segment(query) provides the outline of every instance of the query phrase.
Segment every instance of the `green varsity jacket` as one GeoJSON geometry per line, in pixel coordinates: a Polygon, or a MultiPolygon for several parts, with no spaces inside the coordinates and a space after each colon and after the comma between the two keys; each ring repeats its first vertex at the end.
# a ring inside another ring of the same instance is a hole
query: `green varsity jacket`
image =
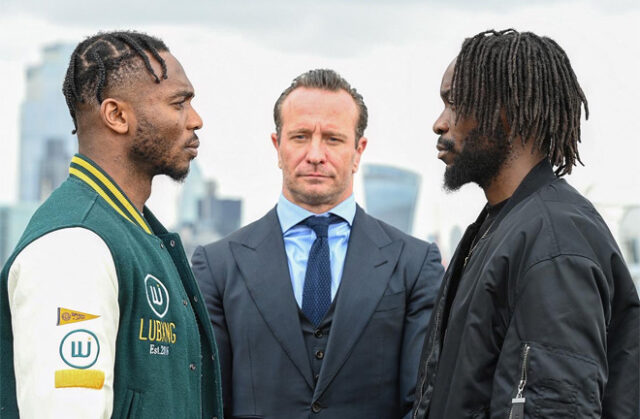
{"type": "MultiPolygon", "coordinates": [[[[113,418],[222,418],[221,380],[215,341],[205,305],[188,263],[178,235],[168,232],[146,207],[141,215],[111,178],[87,157],[78,154],[72,158],[69,178],[54,192],[36,212],[0,275],[0,417],[18,417],[14,363],[12,324],[7,291],[8,274],[14,260],[26,246],[48,233],[61,229],[79,227],[91,230],[104,241],[112,255],[117,275],[119,315],[113,381],[113,418]]],[[[74,336],[80,340],[71,342],[74,356],[84,357],[79,364],[70,359],[63,359],[73,374],[73,369],[87,369],[90,359],[100,357],[98,342],[82,347],[82,331],[74,336]]],[[[71,334],[87,328],[73,325],[69,329],[71,334]]],[[[64,347],[68,342],[61,341],[59,356],[65,358],[64,347]]],[[[56,372],[55,382],[65,379],[56,372]]],[[[54,385],[54,377],[44,377],[54,385]]]]}

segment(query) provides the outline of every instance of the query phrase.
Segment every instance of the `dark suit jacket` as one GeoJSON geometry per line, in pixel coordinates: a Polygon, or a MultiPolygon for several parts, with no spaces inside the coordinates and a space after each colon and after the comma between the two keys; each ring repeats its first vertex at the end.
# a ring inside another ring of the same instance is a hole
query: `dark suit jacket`
{"type": "Polygon", "coordinates": [[[358,206],[352,227],[341,284],[335,299],[335,310],[319,379],[314,379],[299,317],[299,309],[294,298],[282,233],[275,208],[262,218],[219,241],[197,249],[192,258],[193,268],[211,317],[220,357],[226,418],[276,418],[281,419],[316,418],[347,419],[400,418],[408,414],[412,406],[419,359],[427,325],[443,272],[438,247],[412,237],[368,215],[358,206]]]}

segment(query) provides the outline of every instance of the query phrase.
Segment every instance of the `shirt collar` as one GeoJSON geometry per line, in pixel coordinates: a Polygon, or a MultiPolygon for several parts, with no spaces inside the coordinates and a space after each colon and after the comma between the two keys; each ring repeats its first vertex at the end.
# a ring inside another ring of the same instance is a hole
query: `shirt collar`
{"type": "Polygon", "coordinates": [[[315,214],[289,201],[281,194],[279,198],[276,210],[283,233],[284,233],[302,221],[310,216],[321,215],[332,213],[341,217],[351,226],[356,212],[356,204],[353,194],[332,209],[322,214],[315,214]]]}

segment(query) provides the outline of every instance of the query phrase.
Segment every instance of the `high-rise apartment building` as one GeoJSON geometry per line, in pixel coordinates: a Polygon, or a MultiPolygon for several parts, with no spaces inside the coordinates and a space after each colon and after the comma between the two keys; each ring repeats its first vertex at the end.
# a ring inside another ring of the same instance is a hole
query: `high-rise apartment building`
{"type": "Polygon", "coordinates": [[[73,49],[73,45],[55,44],[44,48],[41,63],[28,67],[26,78],[26,96],[22,105],[20,121],[19,172],[19,202],[40,202],[67,177],[69,157],[77,151],[77,141],[75,136],[71,134],[73,124],[61,89],[69,59],[73,49]],[[60,163],[66,157],[64,165],[60,163]]]}
{"type": "Polygon", "coordinates": [[[391,166],[379,164],[363,164],[363,170],[365,201],[367,212],[372,215],[392,225],[408,234],[412,233],[414,218],[421,178],[419,174],[415,172],[391,166]]]}

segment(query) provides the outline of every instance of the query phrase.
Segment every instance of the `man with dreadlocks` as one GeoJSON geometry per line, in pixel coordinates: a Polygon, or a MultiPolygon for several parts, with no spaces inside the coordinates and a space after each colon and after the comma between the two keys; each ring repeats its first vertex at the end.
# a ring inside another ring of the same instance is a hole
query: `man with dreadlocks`
{"type": "Polygon", "coordinates": [[[68,178],[36,212],[0,276],[0,417],[23,417],[98,418],[119,417],[144,418],[169,418],[222,417],[220,379],[217,351],[208,315],[178,236],[167,231],[146,207],[154,175],[165,174],[179,181],[185,177],[200,142],[195,132],[203,123],[190,103],[195,91],[180,64],[160,39],[136,32],[100,33],[81,42],[72,54],[62,89],[78,135],[79,151],[71,160],[68,178]]]}
{"type": "Polygon", "coordinates": [[[639,299],[620,252],[608,228],[593,206],[560,176],[570,173],[578,158],[581,106],[588,112],[586,100],[564,51],[552,39],[511,30],[483,32],[465,41],[457,58],[448,66],[439,89],[445,108],[434,124],[440,158],[445,164],[444,188],[454,190],[471,181],[482,187],[488,202],[475,222],[468,227],[448,267],[427,333],[418,376],[413,418],[639,418],[639,410],[639,299]]]}

